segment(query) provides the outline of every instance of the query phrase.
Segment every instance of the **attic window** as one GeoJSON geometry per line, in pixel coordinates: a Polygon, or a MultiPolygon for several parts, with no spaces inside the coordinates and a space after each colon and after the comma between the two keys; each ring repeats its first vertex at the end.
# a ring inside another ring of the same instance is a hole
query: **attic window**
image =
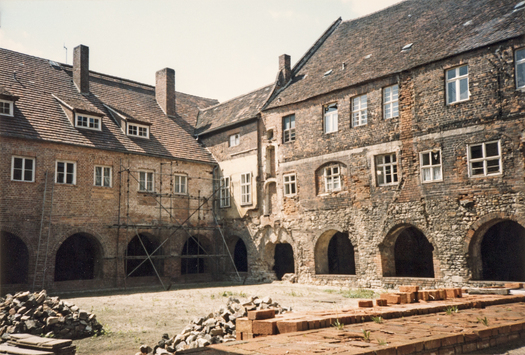
{"type": "Polygon", "coordinates": [[[101,130],[101,121],[99,117],[85,115],[76,113],[75,118],[75,126],[77,127],[90,129],[95,130],[101,130]]]}
{"type": "Polygon", "coordinates": [[[516,11],[521,10],[525,8],[525,1],[521,1],[521,2],[516,5],[515,4],[514,11],[516,11]]]}
{"type": "Polygon", "coordinates": [[[413,43],[411,43],[406,45],[402,48],[402,50],[400,51],[405,52],[411,50],[413,43]]]}
{"type": "Polygon", "coordinates": [[[323,76],[325,77],[331,74],[333,70],[331,69],[329,70],[326,72],[325,72],[323,76]]]}
{"type": "Polygon", "coordinates": [[[13,101],[3,100],[0,99],[0,115],[8,116],[13,117],[13,110],[14,110],[13,106],[13,101]]]}
{"type": "Polygon", "coordinates": [[[149,138],[149,127],[144,125],[128,123],[127,126],[127,134],[128,136],[132,136],[144,138],[149,138]]]}

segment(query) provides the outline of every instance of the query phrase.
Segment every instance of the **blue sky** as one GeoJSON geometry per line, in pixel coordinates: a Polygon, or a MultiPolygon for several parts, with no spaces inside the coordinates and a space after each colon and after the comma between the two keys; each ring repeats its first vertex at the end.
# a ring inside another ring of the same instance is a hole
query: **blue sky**
{"type": "Polygon", "coordinates": [[[0,47],[65,63],[67,46],[67,63],[71,65],[73,48],[81,43],[90,47],[90,70],[154,85],[155,71],[167,66],[176,70],[176,91],[225,101],[273,82],[277,73],[279,54],[291,54],[293,65],[338,17],[348,20],[368,14],[399,2],[399,0],[168,0],[1,0],[0,5],[0,47]]]}

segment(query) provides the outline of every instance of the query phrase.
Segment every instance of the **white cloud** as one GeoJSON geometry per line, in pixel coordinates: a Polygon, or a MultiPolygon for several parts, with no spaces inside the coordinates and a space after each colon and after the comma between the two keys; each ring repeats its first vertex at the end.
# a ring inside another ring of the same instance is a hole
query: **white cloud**
{"type": "Polygon", "coordinates": [[[341,0],[343,4],[349,6],[352,11],[355,15],[360,17],[380,10],[390,6],[397,3],[401,2],[401,0],[371,0],[367,1],[359,0],[341,0]]]}

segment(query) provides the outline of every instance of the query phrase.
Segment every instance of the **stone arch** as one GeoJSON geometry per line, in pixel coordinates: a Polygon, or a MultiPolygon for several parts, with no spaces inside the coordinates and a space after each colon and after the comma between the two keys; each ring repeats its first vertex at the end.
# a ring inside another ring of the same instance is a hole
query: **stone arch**
{"type": "Polygon", "coordinates": [[[354,244],[350,239],[349,234],[340,232],[334,229],[329,229],[320,234],[317,239],[314,250],[315,264],[315,268],[316,274],[339,274],[356,275],[356,254],[354,244]]]}
{"type": "Polygon", "coordinates": [[[163,276],[164,270],[164,260],[158,257],[163,254],[162,246],[159,248],[160,245],[157,238],[153,235],[149,233],[142,232],[134,235],[132,239],[128,243],[126,252],[127,258],[125,262],[126,272],[127,277],[156,276],[155,269],[160,276],[163,276]],[[151,255],[151,260],[148,259],[147,254],[151,255]],[[157,249],[156,253],[152,253],[157,249]]]}
{"type": "Polygon", "coordinates": [[[401,223],[390,229],[382,243],[379,246],[383,276],[388,277],[396,276],[399,277],[423,277],[434,278],[437,271],[438,262],[434,256],[435,252],[434,246],[421,229],[409,223],[401,223]]]}
{"type": "Polygon", "coordinates": [[[102,269],[103,249],[98,239],[89,233],[83,232],[78,232],[70,236],[61,243],[55,255],[55,260],[54,281],[88,280],[102,277],[102,269]]]}
{"type": "MultiPolygon", "coordinates": [[[[238,272],[248,272],[248,247],[246,242],[239,236],[234,235],[227,238],[226,241],[227,246],[234,264],[238,272]]],[[[232,260],[228,258],[227,267],[228,270],[234,271],[232,264],[232,260]]]]}
{"type": "Polygon", "coordinates": [[[525,281],[525,230],[523,221],[519,221],[511,215],[498,213],[498,214],[487,215],[472,225],[471,229],[467,232],[468,258],[468,264],[474,280],[507,281],[525,281]]]}
{"type": "Polygon", "coordinates": [[[197,235],[188,237],[182,248],[180,253],[181,257],[181,274],[192,274],[209,273],[211,269],[210,260],[211,259],[205,256],[213,254],[212,245],[208,238],[202,235],[197,235]]]}
{"type": "Polygon", "coordinates": [[[346,186],[347,166],[343,163],[339,161],[332,161],[321,164],[315,171],[315,177],[316,195],[322,194],[324,193],[328,193],[332,191],[340,191],[345,190],[346,186]],[[340,187],[329,191],[326,189],[324,173],[325,173],[325,168],[327,168],[331,166],[337,166],[339,170],[339,179],[340,187]]]}
{"type": "Polygon", "coordinates": [[[0,284],[23,284],[28,283],[29,255],[29,251],[25,242],[15,234],[3,230],[0,234],[0,284]]]}
{"type": "Polygon", "coordinates": [[[291,235],[283,228],[278,227],[274,228],[270,226],[263,227],[263,229],[261,238],[259,244],[264,257],[264,260],[268,266],[268,269],[274,271],[278,279],[280,279],[284,273],[294,273],[296,268],[295,266],[294,245],[294,241],[291,235]]]}

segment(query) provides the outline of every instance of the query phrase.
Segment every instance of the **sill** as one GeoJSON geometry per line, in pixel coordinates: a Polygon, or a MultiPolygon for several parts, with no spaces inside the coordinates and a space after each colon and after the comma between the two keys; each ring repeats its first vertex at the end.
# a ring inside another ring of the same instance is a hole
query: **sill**
{"type": "Polygon", "coordinates": [[[101,129],[87,127],[81,126],[75,126],[75,128],[84,129],[94,131],[99,131],[100,133],[101,129]]]}
{"type": "Polygon", "coordinates": [[[136,138],[145,139],[149,139],[149,135],[148,137],[139,136],[137,135],[133,135],[127,134],[128,137],[136,138]]]}
{"type": "Polygon", "coordinates": [[[448,103],[445,105],[450,107],[470,100],[470,96],[468,99],[461,100],[452,102],[450,103],[448,103]]]}
{"type": "Polygon", "coordinates": [[[113,187],[111,186],[107,186],[93,185],[94,188],[102,188],[109,189],[113,187]]]}
{"type": "Polygon", "coordinates": [[[16,182],[29,183],[33,183],[36,181],[34,180],[29,181],[25,180],[18,180],[12,179],[9,181],[16,182]]]}
{"type": "Polygon", "coordinates": [[[427,184],[434,183],[442,182],[445,180],[441,179],[439,180],[434,180],[422,181],[423,184],[427,184]]]}
{"type": "Polygon", "coordinates": [[[284,195],[284,197],[289,198],[293,198],[297,196],[297,194],[292,194],[294,195],[284,195]]]}
{"type": "Polygon", "coordinates": [[[77,185],[76,184],[66,183],[61,183],[55,182],[56,185],[65,186],[77,187],[77,185]]]}
{"type": "Polygon", "coordinates": [[[14,115],[8,114],[0,113],[0,116],[10,117],[14,117],[14,115]]]}
{"type": "Polygon", "coordinates": [[[479,178],[483,178],[498,177],[503,175],[502,171],[501,173],[494,174],[480,175],[469,176],[469,178],[475,179],[479,178]]]}
{"type": "Polygon", "coordinates": [[[383,120],[387,121],[388,120],[392,120],[400,117],[399,116],[398,114],[397,116],[395,116],[387,118],[383,118],[383,120]]]}
{"type": "Polygon", "coordinates": [[[155,194],[155,191],[146,191],[138,190],[138,193],[147,194],[155,194]]]}
{"type": "Polygon", "coordinates": [[[350,129],[351,128],[355,128],[356,129],[361,127],[365,127],[369,124],[367,123],[365,124],[355,125],[351,125],[350,129]]]}
{"type": "Polygon", "coordinates": [[[385,184],[381,184],[379,185],[378,183],[377,187],[385,187],[398,186],[399,184],[399,182],[394,182],[396,183],[385,184]]]}
{"type": "Polygon", "coordinates": [[[229,206],[220,206],[220,210],[221,209],[231,208],[231,205],[227,205],[229,206]]]}
{"type": "Polygon", "coordinates": [[[295,143],[295,140],[290,140],[292,141],[288,141],[284,142],[283,140],[283,144],[288,144],[295,143]]]}
{"type": "Polygon", "coordinates": [[[337,131],[323,132],[323,133],[327,135],[329,134],[333,134],[339,132],[339,130],[335,130],[337,131]]]}
{"type": "Polygon", "coordinates": [[[185,193],[174,193],[174,195],[179,196],[186,196],[189,194],[185,193]]]}
{"type": "Polygon", "coordinates": [[[251,202],[248,203],[240,204],[241,207],[248,207],[253,205],[253,203],[251,202]]]}

